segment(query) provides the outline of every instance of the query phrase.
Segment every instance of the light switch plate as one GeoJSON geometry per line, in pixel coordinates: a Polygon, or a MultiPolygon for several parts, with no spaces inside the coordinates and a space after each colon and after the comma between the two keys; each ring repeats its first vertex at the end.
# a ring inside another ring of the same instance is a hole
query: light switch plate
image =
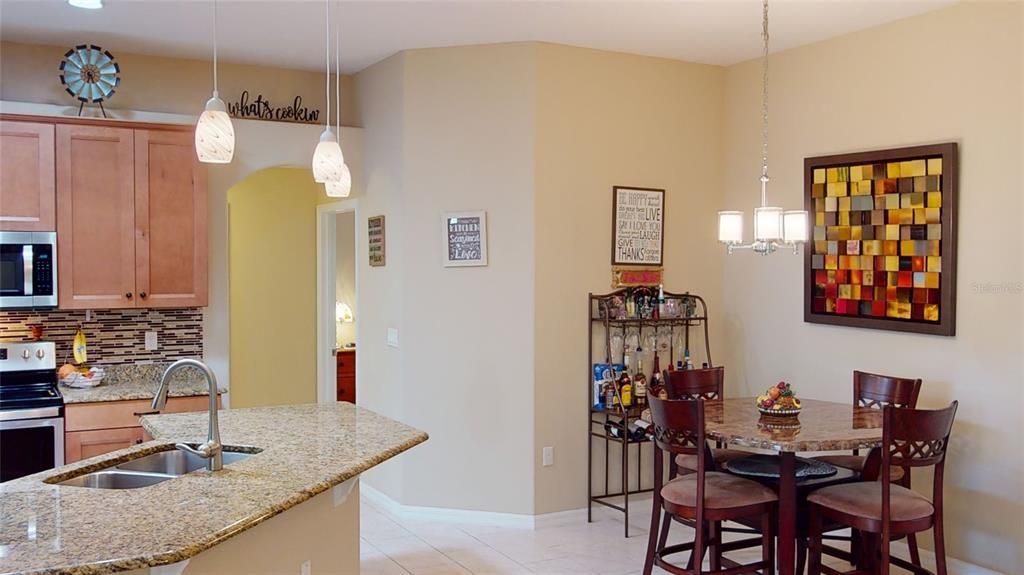
{"type": "Polygon", "coordinates": [[[542,450],[542,466],[552,466],[554,458],[553,447],[544,447],[542,450]]]}
{"type": "Polygon", "coordinates": [[[149,351],[153,351],[158,349],[158,341],[157,332],[153,331],[146,331],[145,334],[145,350],[149,351]]]}
{"type": "Polygon", "coordinates": [[[399,346],[399,332],[397,328],[387,328],[387,346],[398,348],[399,346]]]}

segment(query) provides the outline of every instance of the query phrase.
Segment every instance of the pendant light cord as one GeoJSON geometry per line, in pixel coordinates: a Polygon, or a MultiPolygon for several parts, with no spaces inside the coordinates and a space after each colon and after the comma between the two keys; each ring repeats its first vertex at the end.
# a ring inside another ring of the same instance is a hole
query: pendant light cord
{"type": "Polygon", "coordinates": [[[214,97],[219,97],[218,76],[218,42],[217,19],[217,1],[213,0],[213,25],[214,29],[213,42],[213,93],[214,97]]]}
{"type": "MultiPolygon", "coordinates": [[[[340,21],[335,26],[336,50],[336,56],[335,60],[336,66],[336,72],[335,76],[336,84],[336,109],[335,113],[337,130],[337,136],[340,144],[340,138],[341,134],[340,130],[341,126],[340,116],[341,110],[341,102],[340,98],[341,90],[340,86],[341,82],[340,63],[340,21]]],[[[337,12],[340,14],[340,8],[337,12]]]]}
{"type": "Polygon", "coordinates": [[[325,84],[326,106],[325,129],[330,130],[331,105],[330,82],[330,9],[331,0],[325,0],[326,13],[325,24],[326,29],[325,36],[325,58],[326,62],[325,69],[325,84]]]}
{"type": "Polygon", "coordinates": [[[768,0],[763,0],[763,23],[762,28],[763,50],[762,73],[762,162],[761,189],[761,207],[766,206],[766,187],[769,180],[768,175],[768,67],[769,45],[768,8],[768,0]]]}

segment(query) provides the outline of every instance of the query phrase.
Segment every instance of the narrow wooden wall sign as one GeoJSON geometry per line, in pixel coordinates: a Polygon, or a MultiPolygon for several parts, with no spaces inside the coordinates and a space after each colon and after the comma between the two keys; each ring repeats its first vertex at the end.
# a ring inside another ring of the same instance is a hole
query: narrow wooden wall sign
{"type": "Polygon", "coordinates": [[[386,262],[385,225],[385,215],[380,215],[368,218],[368,249],[369,265],[372,267],[380,267],[385,266],[386,262]]]}

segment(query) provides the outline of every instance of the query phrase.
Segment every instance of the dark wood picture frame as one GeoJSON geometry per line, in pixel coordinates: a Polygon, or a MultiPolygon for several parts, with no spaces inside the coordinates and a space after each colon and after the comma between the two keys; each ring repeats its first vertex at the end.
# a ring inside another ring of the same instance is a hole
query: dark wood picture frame
{"type": "Polygon", "coordinates": [[[956,302],[956,280],[958,173],[958,143],[946,143],[804,158],[804,186],[805,208],[814,220],[815,206],[812,195],[813,171],[817,169],[862,164],[871,164],[941,157],[943,167],[941,177],[942,210],[940,215],[941,231],[941,256],[939,316],[938,322],[890,318],[855,316],[815,313],[813,309],[813,295],[814,273],[812,267],[813,239],[804,251],[804,322],[948,336],[955,336],[956,302]]]}
{"type": "Polygon", "coordinates": [[[611,264],[614,266],[662,267],[664,260],[664,248],[666,201],[665,189],[650,188],[634,186],[613,186],[611,229],[611,264]],[[653,262],[641,263],[629,261],[618,261],[616,258],[617,226],[617,216],[618,196],[620,190],[631,190],[645,192],[656,192],[661,194],[661,207],[662,211],[661,218],[660,243],[659,252],[660,257],[658,262],[653,262]]]}

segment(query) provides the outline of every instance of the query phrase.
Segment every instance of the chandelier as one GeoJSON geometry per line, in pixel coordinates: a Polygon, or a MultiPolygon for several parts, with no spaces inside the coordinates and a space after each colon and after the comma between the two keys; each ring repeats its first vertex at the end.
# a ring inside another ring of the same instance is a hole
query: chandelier
{"type": "Polygon", "coordinates": [[[800,245],[807,241],[808,221],[808,213],[803,210],[784,210],[780,207],[768,206],[766,197],[767,185],[770,180],[768,173],[768,65],[769,43],[768,18],[768,0],[764,0],[763,5],[762,37],[763,41],[762,96],[762,148],[761,199],[760,207],[754,209],[754,238],[752,243],[743,244],[743,211],[718,211],[718,227],[719,241],[727,246],[727,252],[731,254],[736,249],[750,249],[761,255],[768,255],[783,247],[791,248],[794,253],[799,253],[800,245]]]}

